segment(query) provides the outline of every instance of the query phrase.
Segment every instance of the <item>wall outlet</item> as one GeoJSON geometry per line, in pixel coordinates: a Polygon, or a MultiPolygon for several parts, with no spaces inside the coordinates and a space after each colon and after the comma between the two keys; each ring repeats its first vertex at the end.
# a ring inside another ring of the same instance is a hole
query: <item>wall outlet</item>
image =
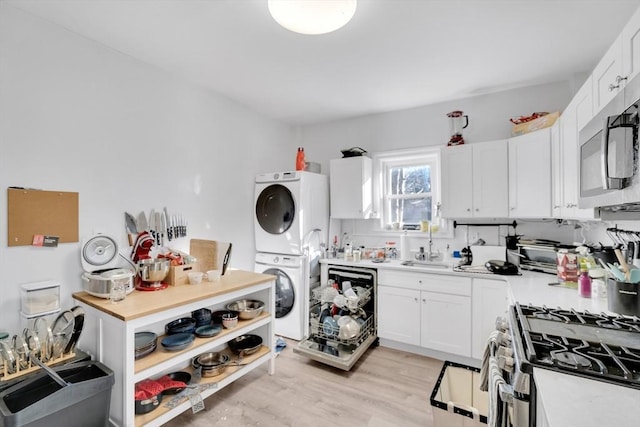
{"type": "Polygon", "coordinates": [[[477,232],[474,232],[470,233],[470,243],[472,243],[476,242],[479,238],[479,233],[477,232]]]}

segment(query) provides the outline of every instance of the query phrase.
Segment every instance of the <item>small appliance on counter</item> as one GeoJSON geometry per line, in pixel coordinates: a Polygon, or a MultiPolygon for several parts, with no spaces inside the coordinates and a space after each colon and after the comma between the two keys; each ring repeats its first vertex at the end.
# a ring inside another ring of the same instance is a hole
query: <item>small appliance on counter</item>
{"type": "Polygon", "coordinates": [[[465,141],[462,135],[462,130],[466,128],[469,123],[468,116],[461,111],[453,111],[447,114],[447,116],[450,119],[449,122],[451,137],[447,145],[450,146],[462,145],[465,141]]]}
{"type": "Polygon", "coordinates": [[[133,277],[135,276],[135,266],[129,262],[127,258],[121,255],[118,251],[118,246],[116,241],[112,237],[104,235],[96,235],[83,242],[81,250],[81,262],[84,272],[82,275],[83,289],[88,293],[94,296],[102,298],[109,298],[113,287],[117,284],[124,284],[126,288],[126,294],[131,293],[134,289],[133,277]],[[130,264],[130,268],[126,268],[118,267],[119,263],[118,257],[123,258],[126,262],[130,264]]]}
{"type": "Polygon", "coordinates": [[[520,259],[520,268],[526,270],[541,272],[555,275],[558,271],[557,251],[560,249],[574,250],[577,248],[572,245],[564,245],[557,241],[541,239],[536,239],[520,238],[516,245],[520,259]]]}

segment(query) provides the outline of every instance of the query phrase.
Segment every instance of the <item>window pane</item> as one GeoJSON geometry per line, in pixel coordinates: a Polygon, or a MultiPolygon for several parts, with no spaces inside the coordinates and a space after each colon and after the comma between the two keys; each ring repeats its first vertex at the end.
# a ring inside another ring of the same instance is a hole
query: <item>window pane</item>
{"type": "Polygon", "coordinates": [[[421,199],[395,199],[389,200],[390,206],[390,222],[392,223],[397,222],[405,224],[417,224],[422,220],[426,220],[430,221],[432,217],[432,197],[431,196],[421,199]]]}
{"type": "Polygon", "coordinates": [[[430,166],[425,165],[420,166],[404,167],[394,167],[390,168],[390,180],[391,178],[390,194],[394,195],[405,194],[412,194],[427,193],[431,192],[430,166]]]}

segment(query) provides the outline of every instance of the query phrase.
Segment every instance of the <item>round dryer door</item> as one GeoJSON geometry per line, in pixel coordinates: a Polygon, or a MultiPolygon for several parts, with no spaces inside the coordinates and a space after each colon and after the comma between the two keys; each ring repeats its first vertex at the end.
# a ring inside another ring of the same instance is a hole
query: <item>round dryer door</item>
{"type": "Polygon", "coordinates": [[[281,318],[286,316],[292,311],[296,297],[293,282],[290,277],[284,272],[276,268],[269,268],[262,273],[276,276],[275,304],[276,318],[281,318]]]}
{"type": "Polygon", "coordinates": [[[295,214],[295,205],[293,197],[289,189],[282,185],[278,184],[274,184],[269,186],[262,191],[256,201],[256,218],[261,227],[267,232],[271,234],[281,234],[287,231],[291,226],[294,220],[295,214]]]}

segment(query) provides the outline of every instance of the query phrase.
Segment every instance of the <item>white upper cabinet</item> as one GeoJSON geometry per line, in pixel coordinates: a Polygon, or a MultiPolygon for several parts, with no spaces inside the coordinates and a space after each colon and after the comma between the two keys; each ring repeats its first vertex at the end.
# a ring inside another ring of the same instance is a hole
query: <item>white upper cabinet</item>
{"type": "Polygon", "coordinates": [[[444,218],[467,218],[472,217],[473,199],[472,183],[473,177],[472,171],[473,160],[472,145],[468,144],[458,146],[444,147],[441,151],[441,213],[444,218]]]}
{"type": "Polygon", "coordinates": [[[570,103],[575,109],[576,128],[578,133],[594,116],[593,93],[593,76],[590,75],[583,84],[583,85],[578,91],[570,103]]]}
{"type": "Polygon", "coordinates": [[[562,156],[561,152],[562,148],[561,143],[561,131],[560,133],[561,124],[564,118],[564,112],[551,128],[551,159],[552,181],[552,216],[555,218],[561,218],[561,210],[563,203],[563,171],[562,156]]]}
{"type": "Polygon", "coordinates": [[[330,161],[330,192],[331,214],[332,218],[353,219],[365,219],[374,217],[373,204],[372,169],[372,161],[369,157],[363,156],[356,156],[347,158],[335,159],[330,161]]]}
{"type": "Polygon", "coordinates": [[[444,147],[441,154],[442,164],[442,216],[449,218],[492,218],[508,216],[508,155],[506,139],[488,142],[477,143],[451,147],[444,147]]]}
{"type": "Polygon", "coordinates": [[[560,175],[553,177],[561,182],[554,182],[554,190],[559,183],[561,187],[562,196],[559,202],[559,209],[555,209],[556,201],[554,196],[554,217],[566,219],[595,219],[595,209],[578,209],[579,189],[579,131],[591,117],[593,110],[590,106],[591,82],[589,78],[583,85],[562,114],[560,122],[559,154],[554,151],[554,157],[557,153],[559,157],[553,161],[560,164],[560,175]]]}
{"type": "Polygon", "coordinates": [[[551,149],[551,128],[546,128],[524,135],[515,137],[508,140],[509,165],[509,216],[513,218],[552,218],[551,149]]]}
{"type": "Polygon", "coordinates": [[[622,32],[622,37],[621,41],[622,45],[622,60],[623,76],[626,76],[630,80],[636,76],[640,70],[640,9],[638,9],[624,28],[622,32]]]}
{"type": "Polygon", "coordinates": [[[593,80],[593,89],[594,105],[595,111],[599,111],[621,90],[625,83],[625,79],[623,71],[622,44],[622,35],[620,35],[601,59],[594,69],[592,74],[593,80]]]}

